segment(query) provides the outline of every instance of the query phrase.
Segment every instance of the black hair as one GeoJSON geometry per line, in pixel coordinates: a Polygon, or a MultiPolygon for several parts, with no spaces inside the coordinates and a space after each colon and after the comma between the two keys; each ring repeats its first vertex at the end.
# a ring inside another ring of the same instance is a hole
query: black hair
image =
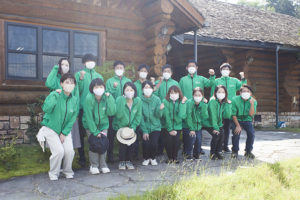
{"type": "Polygon", "coordinates": [[[84,64],[89,61],[92,61],[97,63],[97,57],[92,54],[85,54],[82,59],[82,63],[84,64]]]}
{"type": "Polygon", "coordinates": [[[240,93],[241,93],[243,88],[245,88],[249,89],[252,94],[254,93],[253,90],[249,85],[243,84],[240,89],[240,93]]]}
{"type": "Polygon", "coordinates": [[[154,88],[154,87],[152,82],[148,80],[144,81],[142,84],[142,88],[143,88],[147,85],[149,85],[153,90],[154,88]]]}
{"type": "Polygon", "coordinates": [[[168,68],[171,69],[172,73],[173,72],[173,68],[172,65],[168,64],[167,64],[162,67],[162,71],[163,71],[168,68]]]}
{"type": "Polygon", "coordinates": [[[228,63],[223,63],[220,67],[220,72],[224,67],[228,67],[231,71],[232,70],[232,66],[228,63]]]}
{"type": "Polygon", "coordinates": [[[67,62],[68,60],[69,66],[69,70],[68,74],[70,72],[70,68],[71,64],[69,58],[65,57],[66,58],[60,58],[58,62],[58,66],[59,66],[58,70],[58,74],[62,74],[62,70],[61,67],[62,61],[66,60],[67,62]]]}
{"type": "Polygon", "coordinates": [[[194,63],[197,67],[197,62],[195,60],[191,59],[189,59],[187,63],[187,67],[190,63],[194,63]]]}
{"type": "Polygon", "coordinates": [[[63,75],[62,76],[60,80],[60,83],[62,83],[66,80],[70,78],[71,79],[73,79],[75,86],[76,84],[76,80],[73,74],[69,73],[67,73],[63,75]]]}
{"type": "Polygon", "coordinates": [[[124,69],[125,68],[125,64],[121,61],[117,60],[119,61],[115,61],[113,64],[114,69],[117,65],[123,65],[124,69]]]}
{"type": "Polygon", "coordinates": [[[138,71],[139,71],[144,68],[148,71],[146,72],[149,72],[150,68],[151,67],[145,64],[142,64],[138,66],[138,71]]]}
{"type": "Polygon", "coordinates": [[[92,94],[93,92],[93,90],[95,86],[99,86],[103,85],[105,90],[105,84],[103,80],[99,78],[95,78],[97,79],[92,80],[89,87],[89,90],[92,94]]]}
{"type": "Polygon", "coordinates": [[[137,89],[134,83],[130,82],[129,82],[125,83],[125,84],[123,88],[123,95],[125,95],[125,91],[126,87],[130,86],[134,91],[134,98],[137,97],[137,89]]]}

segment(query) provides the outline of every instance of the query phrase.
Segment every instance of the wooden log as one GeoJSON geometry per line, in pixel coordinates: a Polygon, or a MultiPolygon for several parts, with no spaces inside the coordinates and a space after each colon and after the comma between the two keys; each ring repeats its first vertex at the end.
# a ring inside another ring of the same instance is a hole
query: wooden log
{"type": "Polygon", "coordinates": [[[27,92],[21,91],[15,92],[17,91],[0,91],[0,104],[9,104],[13,102],[15,104],[26,104],[36,102],[40,95],[46,95],[50,94],[48,92],[34,91],[27,92]]]}
{"type": "Polygon", "coordinates": [[[151,47],[157,45],[166,45],[168,44],[170,40],[170,36],[168,35],[164,37],[161,37],[157,36],[151,39],[149,39],[146,41],[146,45],[147,47],[151,47]]]}
{"type": "Polygon", "coordinates": [[[123,40],[119,41],[115,40],[107,40],[107,48],[110,49],[129,50],[128,51],[138,52],[145,51],[146,47],[145,48],[144,44],[138,43],[133,43],[127,40],[123,40]]]}
{"type": "Polygon", "coordinates": [[[142,52],[135,52],[133,55],[133,53],[129,51],[125,51],[114,49],[107,49],[107,60],[121,60],[125,62],[132,62],[137,64],[146,62],[147,59],[146,58],[144,53],[142,52]]]}
{"type": "Polygon", "coordinates": [[[161,45],[157,45],[151,48],[149,48],[145,51],[147,56],[148,56],[161,55],[159,56],[165,55],[166,51],[167,51],[166,46],[161,45]]]}
{"type": "Polygon", "coordinates": [[[167,0],[156,0],[158,1],[153,1],[153,3],[146,5],[142,8],[142,13],[145,18],[149,18],[153,16],[158,15],[161,13],[170,14],[172,13],[174,8],[172,4],[167,0]]]}
{"type": "Polygon", "coordinates": [[[171,15],[169,14],[161,13],[157,15],[155,15],[152,17],[145,19],[145,24],[146,26],[150,26],[154,24],[156,24],[160,22],[168,23],[171,19],[171,15]]]}
{"type": "Polygon", "coordinates": [[[167,58],[166,60],[166,55],[156,55],[158,56],[151,57],[151,58],[147,60],[147,63],[152,66],[153,65],[162,64],[162,65],[166,64],[167,58]]]}
{"type": "Polygon", "coordinates": [[[0,104],[0,116],[14,116],[25,115],[29,115],[28,111],[27,110],[27,105],[23,104],[19,105],[15,104],[0,104]]]}

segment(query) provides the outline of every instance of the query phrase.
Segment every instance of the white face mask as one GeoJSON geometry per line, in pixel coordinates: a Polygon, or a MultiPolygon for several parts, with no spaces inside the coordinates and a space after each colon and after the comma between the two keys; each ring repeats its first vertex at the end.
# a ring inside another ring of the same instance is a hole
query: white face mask
{"type": "Polygon", "coordinates": [[[163,75],[164,79],[168,80],[171,76],[171,73],[167,72],[164,72],[163,75]]]}
{"type": "Polygon", "coordinates": [[[75,86],[75,84],[63,84],[63,90],[68,93],[70,93],[74,90],[75,86]]]}
{"type": "Polygon", "coordinates": [[[132,99],[134,96],[134,91],[125,91],[125,97],[128,99],[132,99]]]}
{"type": "Polygon", "coordinates": [[[105,90],[103,89],[105,88],[94,88],[93,90],[94,94],[98,96],[102,96],[105,90]]]}
{"type": "Polygon", "coordinates": [[[244,100],[248,100],[249,99],[251,95],[250,92],[243,92],[242,91],[241,96],[244,100]]]}
{"type": "Polygon", "coordinates": [[[67,65],[61,65],[61,69],[63,74],[65,74],[69,72],[69,66],[67,65]]]}
{"type": "Polygon", "coordinates": [[[217,93],[216,95],[219,100],[223,100],[225,97],[225,93],[217,93]]]}
{"type": "Polygon", "coordinates": [[[223,77],[228,77],[230,73],[230,70],[222,70],[221,73],[223,77]]]}
{"type": "Polygon", "coordinates": [[[86,62],[86,68],[91,70],[92,69],[95,67],[96,63],[93,61],[90,61],[86,62]]]}
{"type": "Polygon", "coordinates": [[[145,96],[150,97],[153,92],[153,89],[151,88],[145,88],[143,91],[145,95],[145,96]]]}
{"type": "Polygon", "coordinates": [[[172,101],[176,101],[179,97],[179,93],[172,93],[174,94],[170,94],[170,98],[172,101]]]}
{"type": "Polygon", "coordinates": [[[116,69],[115,72],[116,75],[118,76],[122,76],[124,74],[124,70],[120,69],[116,69]]]}
{"type": "Polygon", "coordinates": [[[196,72],[196,68],[194,67],[189,67],[188,70],[189,74],[194,74],[196,72]]]}
{"type": "Polygon", "coordinates": [[[142,79],[146,79],[148,74],[147,72],[139,72],[139,77],[142,79]]]}
{"type": "Polygon", "coordinates": [[[194,97],[193,97],[195,102],[198,103],[202,101],[203,97],[201,96],[196,96],[194,97]]]}

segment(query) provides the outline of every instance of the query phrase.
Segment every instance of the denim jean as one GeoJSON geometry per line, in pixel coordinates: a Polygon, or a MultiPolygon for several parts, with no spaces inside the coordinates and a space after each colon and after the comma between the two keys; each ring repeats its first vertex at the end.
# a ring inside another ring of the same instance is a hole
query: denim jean
{"type": "MultiPolygon", "coordinates": [[[[255,137],[255,131],[253,125],[251,121],[239,121],[241,128],[245,130],[247,134],[246,144],[246,148],[245,151],[249,153],[250,152],[253,150],[253,146],[255,137]]],[[[237,152],[239,151],[239,144],[240,134],[235,134],[234,131],[236,127],[234,123],[233,122],[232,129],[232,142],[233,144],[232,151],[237,152]]]]}
{"type": "Polygon", "coordinates": [[[183,152],[185,156],[192,157],[192,152],[195,157],[198,157],[201,151],[202,139],[202,130],[196,131],[195,130],[196,135],[195,136],[191,136],[189,135],[190,131],[189,129],[185,128],[183,130],[183,141],[184,145],[183,148],[183,152]]]}

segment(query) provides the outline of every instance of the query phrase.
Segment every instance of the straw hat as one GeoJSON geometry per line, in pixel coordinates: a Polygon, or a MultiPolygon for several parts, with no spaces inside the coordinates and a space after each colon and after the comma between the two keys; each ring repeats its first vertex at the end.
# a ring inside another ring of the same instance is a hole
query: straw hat
{"type": "Polygon", "coordinates": [[[128,127],[123,127],[125,128],[120,128],[117,132],[117,139],[120,143],[125,144],[129,146],[135,142],[137,138],[137,136],[133,129],[132,129],[128,127]]]}

